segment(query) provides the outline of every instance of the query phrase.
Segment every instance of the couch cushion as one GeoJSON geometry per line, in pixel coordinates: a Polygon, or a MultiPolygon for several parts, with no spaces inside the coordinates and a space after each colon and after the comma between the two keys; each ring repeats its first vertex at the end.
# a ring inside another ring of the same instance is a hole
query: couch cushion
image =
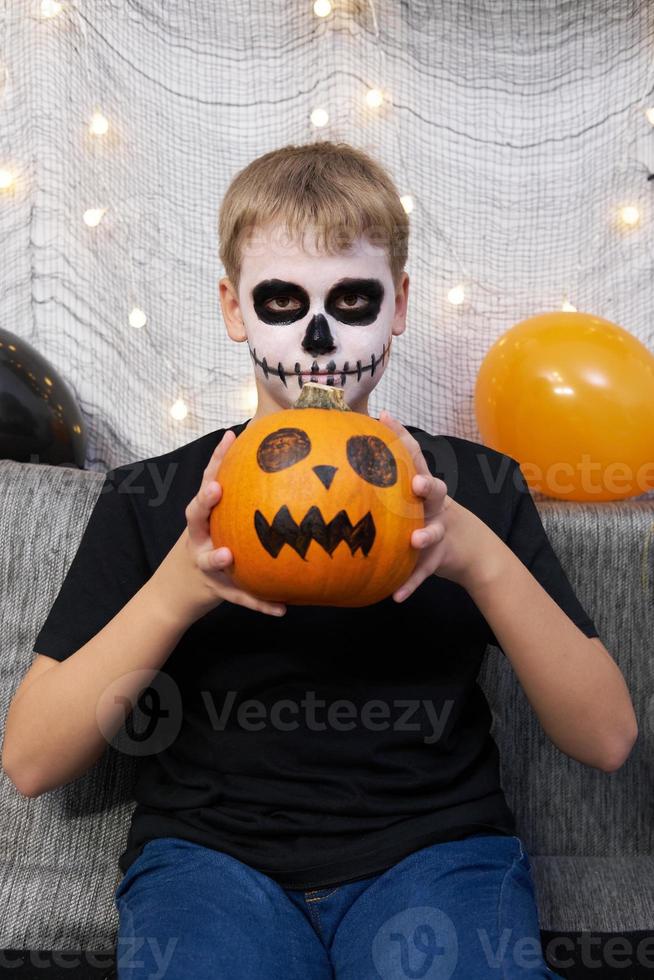
{"type": "Polygon", "coordinates": [[[496,647],[489,647],[479,677],[494,715],[493,733],[500,751],[502,784],[528,853],[542,855],[583,855],[589,857],[652,854],[654,837],[653,807],[654,713],[654,658],[651,653],[654,630],[654,500],[592,503],[548,501],[538,503],[543,525],[579,599],[594,620],[602,640],[623,673],[633,701],[639,725],[639,737],[626,763],[616,773],[605,773],[578,762],[558,750],[546,736],[509,662],[496,647]]]}
{"type": "Polygon", "coordinates": [[[531,856],[530,860],[538,903],[541,930],[563,931],[630,932],[640,930],[652,930],[654,922],[654,855],[623,855],[615,857],[556,856],[531,856]]]}
{"type": "MultiPolygon", "coordinates": [[[[124,847],[131,813],[135,805],[132,796],[136,761],[109,746],[97,764],[80,778],[52,792],[33,799],[22,797],[3,772],[0,776],[0,948],[21,949],[101,949],[114,941],[118,921],[112,895],[122,876],[116,859],[124,847]]],[[[0,607],[0,635],[2,639],[0,698],[0,730],[4,740],[4,725],[9,702],[33,659],[33,642],[53,603],[103,482],[103,474],[75,469],[0,460],[0,580],[3,584],[3,601],[0,607]]]]}

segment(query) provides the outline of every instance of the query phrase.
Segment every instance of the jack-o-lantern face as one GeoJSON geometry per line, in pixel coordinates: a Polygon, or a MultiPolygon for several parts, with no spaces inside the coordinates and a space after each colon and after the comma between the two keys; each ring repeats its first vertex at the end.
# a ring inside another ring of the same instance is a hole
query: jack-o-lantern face
{"type": "MultiPolygon", "coordinates": [[[[260,509],[255,510],[255,528],[262,546],[275,558],[287,543],[304,559],[311,541],[315,541],[331,555],[341,541],[345,541],[353,555],[359,548],[366,557],[374,544],[376,530],[373,514],[369,511],[353,523],[346,511],[341,509],[331,520],[326,521],[318,505],[312,504],[298,523],[293,517],[288,505],[283,503],[270,523],[260,509]]],[[[384,441],[375,435],[352,435],[346,441],[345,456],[350,469],[361,479],[376,487],[391,487],[397,482],[397,465],[394,455],[384,441]]],[[[311,438],[304,429],[283,427],[267,435],[257,449],[257,463],[263,472],[272,474],[281,472],[309,457],[312,451],[311,438]]],[[[337,466],[319,463],[311,466],[311,470],[326,490],[330,490],[338,470],[337,466]]],[[[334,492],[339,492],[337,483],[334,492]]]]}
{"type": "Polygon", "coordinates": [[[214,546],[228,545],[235,559],[228,572],[238,586],[262,598],[296,604],[359,606],[375,602],[389,595],[410,576],[419,555],[410,543],[411,531],[424,525],[423,500],[414,494],[410,483],[417,470],[403,442],[384,424],[358,412],[295,407],[249,423],[226,454],[216,477],[222,486],[221,500],[212,511],[210,525],[214,546]]]}

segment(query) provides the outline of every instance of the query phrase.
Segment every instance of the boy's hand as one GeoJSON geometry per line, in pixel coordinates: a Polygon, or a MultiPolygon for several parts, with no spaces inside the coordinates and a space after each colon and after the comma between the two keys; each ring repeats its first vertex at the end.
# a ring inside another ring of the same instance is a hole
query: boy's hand
{"type": "Polygon", "coordinates": [[[263,613],[278,615],[286,612],[285,605],[264,600],[236,587],[227,569],[234,559],[231,550],[226,547],[215,548],[210,535],[209,520],[211,510],[220,500],[222,489],[215,476],[226,453],[237,437],[233,430],[227,429],[205,468],[199,491],[185,509],[187,527],[155,573],[161,589],[166,592],[168,599],[179,611],[181,618],[191,623],[225,600],[263,613]]]}
{"type": "Polygon", "coordinates": [[[412,486],[413,492],[424,499],[425,527],[412,531],[411,544],[421,552],[413,573],[392,596],[397,602],[403,601],[431,574],[446,578],[470,590],[475,583],[490,575],[498,561],[502,547],[506,547],[493,530],[468,509],[459,504],[448,495],[445,482],[431,474],[418,442],[399,421],[383,409],[379,420],[386,425],[403,441],[411,455],[418,473],[413,477],[412,486]]]}

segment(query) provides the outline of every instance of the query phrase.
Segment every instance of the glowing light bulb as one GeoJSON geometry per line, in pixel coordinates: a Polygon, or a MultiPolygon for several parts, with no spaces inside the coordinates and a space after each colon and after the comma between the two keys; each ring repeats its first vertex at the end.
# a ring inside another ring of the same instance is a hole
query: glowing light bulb
{"type": "Polygon", "coordinates": [[[645,114],[648,121],[654,127],[654,106],[646,109],[645,114]]]}
{"type": "Polygon", "coordinates": [[[400,201],[404,209],[407,214],[411,213],[414,209],[414,198],[409,194],[400,196],[400,201]]]}
{"type": "Polygon", "coordinates": [[[178,398],[173,404],[170,409],[170,414],[173,419],[180,421],[186,417],[188,413],[188,407],[184,399],[178,398]]]}
{"type": "Polygon", "coordinates": [[[96,136],[104,135],[108,131],[109,125],[108,119],[100,112],[95,112],[92,117],[89,126],[89,132],[93,135],[98,135],[96,136]]]}
{"type": "Polygon", "coordinates": [[[324,108],[318,107],[313,110],[310,117],[312,124],[316,127],[321,127],[326,125],[329,119],[329,114],[324,108]]]}
{"type": "Polygon", "coordinates": [[[463,286],[460,284],[449,290],[447,296],[449,302],[453,305],[460,305],[464,303],[465,299],[465,291],[463,286]]]}
{"type": "Polygon", "coordinates": [[[326,17],[332,12],[332,5],[330,0],[315,0],[313,7],[314,14],[319,17],[326,17]]]}
{"type": "Polygon", "coordinates": [[[62,4],[54,0],[42,0],[40,8],[42,18],[43,17],[48,18],[56,16],[62,10],[62,4]]]}
{"type": "Polygon", "coordinates": [[[566,299],[561,303],[561,310],[567,312],[576,312],[577,308],[566,299]]]}
{"type": "Polygon", "coordinates": [[[377,88],[369,89],[365,97],[365,101],[369,107],[374,108],[381,106],[384,100],[383,93],[377,88]]]}
{"type": "Polygon", "coordinates": [[[84,212],[83,219],[85,224],[90,227],[95,227],[99,224],[107,210],[106,208],[92,208],[87,210],[84,212]]]}
{"type": "Polygon", "coordinates": [[[133,307],[129,314],[129,325],[135,328],[142,328],[147,322],[147,317],[144,311],[137,307],[133,307]]]}
{"type": "Polygon", "coordinates": [[[626,206],[620,209],[620,216],[623,223],[628,226],[632,227],[637,225],[640,220],[640,214],[638,210],[635,206],[626,206]]]}
{"type": "Polygon", "coordinates": [[[0,191],[6,191],[11,189],[15,181],[15,177],[13,173],[5,169],[0,169],[0,191]]]}

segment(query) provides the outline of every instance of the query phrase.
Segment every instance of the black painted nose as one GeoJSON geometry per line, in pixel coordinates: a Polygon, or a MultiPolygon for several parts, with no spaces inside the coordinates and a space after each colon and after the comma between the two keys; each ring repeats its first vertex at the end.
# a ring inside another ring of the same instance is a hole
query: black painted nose
{"type": "Polygon", "coordinates": [[[337,469],[337,467],[326,465],[313,466],[313,470],[326,488],[329,489],[337,469]]]}
{"type": "Polygon", "coordinates": [[[309,323],[302,344],[303,349],[308,353],[315,355],[330,353],[335,349],[335,345],[326,317],[322,314],[316,314],[309,323]]]}

